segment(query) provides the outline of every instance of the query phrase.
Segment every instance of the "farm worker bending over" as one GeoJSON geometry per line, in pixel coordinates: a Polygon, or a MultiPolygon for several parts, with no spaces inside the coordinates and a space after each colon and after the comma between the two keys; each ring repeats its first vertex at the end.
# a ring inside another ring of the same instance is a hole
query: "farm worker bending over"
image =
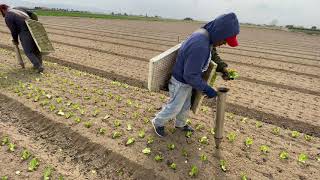
{"type": "Polygon", "coordinates": [[[176,118],[175,127],[184,131],[194,131],[186,122],[191,104],[192,88],[201,91],[210,98],[213,98],[217,96],[217,92],[202,79],[203,74],[207,69],[211,60],[215,61],[218,65],[217,72],[222,72],[223,76],[223,79],[228,80],[227,71],[227,64],[224,63],[216,53],[216,47],[227,44],[232,47],[238,46],[237,36],[240,32],[238,19],[234,13],[228,13],[230,14],[225,14],[218,17],[195,32],[181,45],[169,84],[169,89],[170,99],[169,101],[156,116],[152,121],[153,126],[157,135],[161,137],[165,136],[164,126],[167,121],[176,118]]]}
{"type": "Polygon", "coordinates": [[[29,31],[27,26],[25,22],[26,19],[32,18],[33,20],[37,20],[37,16],[30,11],[29,11],[23,8],[11,8],[5,4],[1,4],[0,6],[0,10],[4,18],[7,25],[11,32],[13,40],[12,41],[15,45],[19,45],[18,36],[19,36],[21,44],[27,57],[28,57],[33,65],[33,68],[37,70],[38,73],[43,72],[44,69],[42,63],[42,56],[35,43],[30,32],[29,31]]]}

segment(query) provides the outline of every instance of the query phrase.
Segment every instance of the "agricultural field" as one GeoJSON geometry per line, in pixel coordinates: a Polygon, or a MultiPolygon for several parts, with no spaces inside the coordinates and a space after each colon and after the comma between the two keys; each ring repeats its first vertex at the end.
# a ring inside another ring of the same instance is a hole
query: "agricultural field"
{"type": "Polygon", "coordinates": [[[206,100],[198,115],[192,114],[188,122],[197,130],[192,134],[185,134],[173,128],[173,124],[169,123],[166,128],[168,136],[159,139],[154,133],[150,121],[168,99],[167,92],[154,93],[147,90],[148,63],[150,59],[182,41],[194,30],[202,25],[198,22],[163,22],[91,19],[66,17],[41,17],[55,48],[56,52],[45,57],[45,74],[38,74],[33,71],[29,62],[23,57],[28,63],[26,69],[20,69],[16,62],[9,32],[2,19],[0,23],[0,127],[1,153],[0,177],[11,179],[188,179],[314,179],[320,178],[320,53],[319,36],[275,30],[242,27],[239,39],[240,46],[236,48],[223,47],[219,48],[220,55],[231,67],[239,72],[241,78],[228,82],[218,79],[216,87],[224,86],[230,88],[227,99],[227,109],[224,139],[220,150],[215,149],[213,130],[214,126],[215,100],[206,100]]]}

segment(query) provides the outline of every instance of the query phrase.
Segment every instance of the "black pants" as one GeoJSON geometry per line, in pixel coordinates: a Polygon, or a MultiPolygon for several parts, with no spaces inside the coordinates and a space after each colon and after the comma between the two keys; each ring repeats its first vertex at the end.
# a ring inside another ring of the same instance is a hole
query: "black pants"
{"type": "Polygon", "coordinates": [[[32,37],[32,36],[29,31],[21,31],[19,35],[21,43],[22,46],[26,55],[29,59],[35,68],[43,67],[42,66],[42,56],[35,43],[32,37]]]}

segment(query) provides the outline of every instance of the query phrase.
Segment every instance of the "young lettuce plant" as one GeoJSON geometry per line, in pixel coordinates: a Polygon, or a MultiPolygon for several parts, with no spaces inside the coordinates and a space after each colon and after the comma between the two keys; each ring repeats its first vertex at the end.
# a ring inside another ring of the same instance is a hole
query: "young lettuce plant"
{"type": "Polygon", "coordinates": [[[27,160],[31,157],[31,153],[27,150],[25,150],[27,149],[23,150],[21,157],[21,158],[23,161],[27,160]]]}
{"type": "Polygon", "coordinates": [[[281,135],[280,134],[280,129],[281,131],[280,127],[276,127],[272,129],[272,133],[277,136],[281,135]]]}
{"type": "Polygon", "coordinates": [[[16,145],[12,143],[9,143],[8,146],[10,152],[14,152],[15,150],[16,145]]]}
{"type": "Polygon", "coordinates": [[[200,160],[203,161],[207,161],[208,159],[206,155],[204,154],[203,153],[200,157],[200,160]]]}
{"type": "Polygon", "coordinates": [[[112,134],[112,139],[114,139],[118,138],[122,136],[122,133],[121,132],[117,132],[117,131],[112,134]]]}
{"type": "Polygon", "coordinates": [[[168,144],[167,146],[169,150],[174,150],[175,149],[175,145],[171,143],[172,144],[168,144]]]}
{"type": "Polygon", "coordinates": [[[53,168],[51,167],[46,167],[44,171],[44,175],[43,176],[44,180],[50,180],[50,179],[52,175],[53,168]]]}
{"type": "Polygon", "coordinates": [[[200,138],[199,141],[201,144],[208,144],[208,138],[205,136],[204,136],[200,138]]]}
{"type": "Polygon", "coordinates": [[[128,139],[126,145],[130,145],[134,143],[135,142],[135,138],[132,137],[128,139]]]}
{"type": "Polygon", "coordinates": [[[37,169],[39,165],[39,160],[37,158],[33,158],[29,163],[28,171],[33,171],[37,170],[37,169]]]}
{"type": "Polygon", "coordinates": [[[194,165],[193,164],[189,173],[189,176],[194,177],[198,175],[199,171],[197,166],[194,165]]]}
{"type": "Polygon", "coordinates": [[[222,171],[226,172],[227,170],[227,165],[225,160],[220,160],[220,167],[222,171]]]}
{"type": "Polygon", "coordinates": [[[291,133],[291,137],[296,138],[300,136],[300,133],[297,131],[292,131],[291,133]]]}
{"type": "Polygon", "coordinates": [[[269,146],[265,145],[261,145],[263,146],[260,146],[260,151],[264,153],[265,154],[269,153],[270,151],[270,150],[269,146]]]}
{"type": "Polygon", "coordinates": [[[92,122],[88,121],[84,123],[84,125],[87,129],[88,128],[92,127],[92,122]]]}
{"type": "Polygon", "coordinates": [[[298,162],[303,163],[301,164],[305,164],[308,159],[308,158],[307,154],[303,153],[302,153],[300,154],[299,154],[298,158],[298,162]]]}
{"type": "Polygon", "coordinates": [[[152,137],[148,137],[147,140],[147,144],[152,144],[154,142],[154,138],[152,137]]]}
{"type": "Polygon", "coordinates": [[[100,135],[104,135],[106,133],[106,129],[104,128],[99,128],[98,132],[100,135]]]}
{"type": "Polygon", "coordinates": [[[154,161],[161,162],[163,160],[163,156],[160,154],[158,155],[156,155],[154,159],[156,160],[154,161]]]}
{"type": "Polygon", "coordinates": [[[247,137],[245,141],[245,144],[247,148],[250,148],[253,143],[253,139],[251,137],[247,137]]]}
{"type": "Polygon", "coordinates": [[[284,151],[283,151],[279,154],[279,158],[282,160],[290,158],[289,157],[289,156],[288,152],[284,151]]]}
{"type": "Polygon", "coordinates": [[[8,137],[6,135],[2,140],[2,141],[1,145],[4,146],[4,145],[8,145],[9,143],[10,142],[8,137]]]}
{"type": "Polygon", "coordinates": [[[175,163],[171,163],[169,166],[171,169],[176,170],[177,165],[175,163]]]}
{"type": "Polygon", "coordinates": [[[226,136],[229,142],[234,142],[236,138],[236,136],[237,136],[235,132],[230,132],[230,133],[226,135],[228,136],[226,136]]]}
{"type": "Polygon", "coordinates": [[[138,135],[140,138],[144,138],[145,136],[145,131],[144,130],[140,130],[138,135]]]}
{"type": "Polygon", "coordinates": [[[142,154],[143,153],[147,155],[149,155],[151,153],[151,149],[150,148],[146,148],[142,150],[142,154]]]}

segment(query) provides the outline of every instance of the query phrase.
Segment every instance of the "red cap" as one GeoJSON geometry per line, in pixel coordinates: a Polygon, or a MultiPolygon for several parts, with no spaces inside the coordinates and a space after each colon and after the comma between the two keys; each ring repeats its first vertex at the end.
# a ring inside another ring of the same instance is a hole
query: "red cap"
{"type": "Polygon", "coordinates": [[[226,38],[226,41],[229,46],[234,47],[238,46],[239,44],[238,43],[237,36],[231,36],[233,37],[226,38]]]}

